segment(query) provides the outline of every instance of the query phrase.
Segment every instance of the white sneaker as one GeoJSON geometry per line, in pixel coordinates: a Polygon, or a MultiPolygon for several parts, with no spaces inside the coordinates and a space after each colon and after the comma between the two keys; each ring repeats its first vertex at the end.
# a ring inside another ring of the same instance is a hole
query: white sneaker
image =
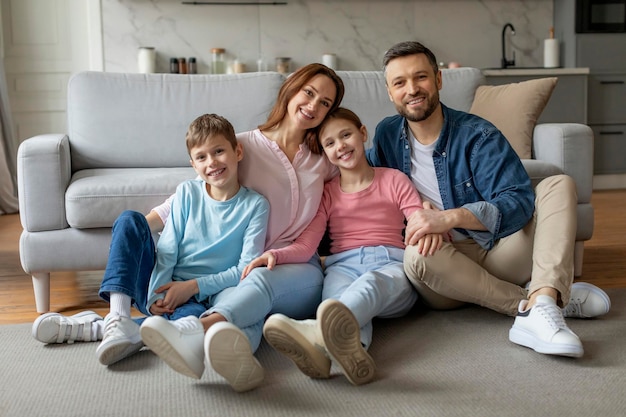
{"type": "Polygon", "coordinates": [[[518,312],[513,325],[509,332],[509,341],[530,348],[540,353],[573,357],[581,357],[583,353],[582,343],[576,334],[569,329],[564,320],[562,311],[556,304],[555,300],[548,296],[539,295],[531,309],[525,311],[528,301],[522,300],[518,308],[518,312]]]}
{"type": "Polygon", "coordinates": [[[228,322],[218,322],[210,327],[205,337],[204,345],[207,361],[218,374],[225,378],[235,391],[242,392],[253,389],[260,385],[264,378],[264,370],[253,354],[248,338],[238,327],[228,322]]]}
{"type": "Polygon", "coordinates": [[[105,318],[104,333],[102,341],[96,351],[99,362],[104,365],[110,365],[130,356],[142,349],[143,345],[139,331],[139,325],[130,318],[118,316],[107,315],[105,318]]]}
{"type": "Polygon", "coordinates": [[[306,375],[312,378],[329,378],[331,366],[331,362],[327,354],[316,320],[293,320],[281,314],[273,314],[266,321],[263,328],[263,333],[266,340],[270,345],[293,361],[300,370],[306,375]]]}
{"type": "Polygon", "coordinates": [[[177,320],[169,321],[161,316],[152,316],[145,319],[140,330],[143,341],[148,347],[174,370],[182,374],[193,378],[200,379],[205,369],[203,345],[204,329],[200,320],[194,316],[185,317],[177,320]]]}
{"type": "Polygon", "coordinates": [[[84,311],[68,317],[54,312],[46,313],[38,317],[33,324],[32,329],[32,336],[37,340],[43,343],[68,343],[98,341],[97,336],[92,338],[92,323],[104,319],[99,315],[92,311],[84,311]]]}
{"type": "Polygon", "coordinates": [[[361,344],[359,324],[351,311],[340,301],[333,299],[327,299],[320,304],[317,310],[317,322],[328,354],[340,365],[344,374],[353,385],[360,385],[369,382],[374,378],[375,370],[375,364],[373,360],[361,344]]]}
{"type": "Polygon", "coordinates": [[[563,312],[564,317],[585,318],[590,318],[600,316],[609,312],[611,305],[610,298],[603,290],[596,286],[585,282],[577,282],[572,284],[570,300],[568,304],[564,307],[563,312]]]}

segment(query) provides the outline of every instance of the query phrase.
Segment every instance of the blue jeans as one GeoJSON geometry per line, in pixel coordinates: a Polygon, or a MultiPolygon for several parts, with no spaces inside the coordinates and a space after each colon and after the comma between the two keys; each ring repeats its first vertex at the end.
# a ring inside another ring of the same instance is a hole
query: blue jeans
{"type": "MultiPolygon", "coordinates": [[[[99,292],[100,297],[109,302],[111,292],[123,293],[131,298],[133,306],[143,314],[150,315],[146,307],[150,277],[156,260],[154,243],[149,226],[144,215],[138,212],[127,210],[120,214],[113,225],[109,256],[99,292]]],[[[198,302],[193,298],[186,303],[176,308],[173,313],[164,315],[166,319],[173,320],[191,315],[199,316],[208,309],[208,304],[198,302]]],[[[136,319],[139,324],[144,318],[136,319]]]]}
{"type": "Polygon", "coordinates": [[[217,295],[213,300],[213,306],[204,315],[219,313],[243,331],[249,339],[253,352],[257,350],[262,337],[262,330],[265,319],[269,314],[280,313],[292,318],[299,319],[310,318],[314,316],[321,299],[323,280],[323,274],[319,258],[316,254],[308,263],[276,265],[271,271],[264,267],[254,269],[238,286],[227,288],[217,295]]]}
{"type": "Polygon", "coordinates": [[[361,328],[360,333],[361,341],[366,349],[370,346],[372,339],[372,324],[371,320],[375,317],[388,318],[403,316],[411,309],[419,297],[404,273],[403,260],[405,251],[396,247],[377,246],[375,247],[363,247],[328,256],[326,260],[325,278],[322,296],[324,300],[330,298],[337,299],[349,308],[356,318],[361,328]]]}

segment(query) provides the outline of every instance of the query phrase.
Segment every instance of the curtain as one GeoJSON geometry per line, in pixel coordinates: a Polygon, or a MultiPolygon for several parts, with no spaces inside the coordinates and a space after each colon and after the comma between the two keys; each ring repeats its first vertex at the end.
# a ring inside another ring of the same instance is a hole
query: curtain
{"type": "Polygon", "coordinates": [[[15,213],[18,211],[18,204],[16,182],[16,154],[15,137],[8,97],[8,90],[4,68],[4,61],[0,56],[0,214],[15,213]]]}

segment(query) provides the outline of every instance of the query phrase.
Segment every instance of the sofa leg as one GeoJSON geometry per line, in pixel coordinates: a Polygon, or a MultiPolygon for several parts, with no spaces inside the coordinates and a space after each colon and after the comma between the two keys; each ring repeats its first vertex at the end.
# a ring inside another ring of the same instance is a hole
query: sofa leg
{"type": "Polygon", "coordinates": [[[574,277],[580,277],[582,274],[583,261],[584,245],[583,241],[575,241],[574,256],[574,277]]]}
{"type": "Polygon", "coordinates": [[[44,273],[36,273],[32,275],[32,279],[34,292],[35,297],[36,309],[38,313],[45,313],[49,311],[50,307],[50,273],[44,273]]]}

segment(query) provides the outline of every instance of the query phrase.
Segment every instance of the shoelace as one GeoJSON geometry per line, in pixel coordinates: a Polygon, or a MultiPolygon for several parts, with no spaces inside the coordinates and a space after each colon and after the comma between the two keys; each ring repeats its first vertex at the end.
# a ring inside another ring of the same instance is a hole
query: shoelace
{"type": "Polygon", "coordinates": [[[582,317],[582,304],[580,300],[576,299],[571,299],[568,305],[563,309],[563,313],[565,316],[574,317],[582,317]]]}
{"type": "Polygon", "coordinates": [[[198,321],[194,320],[191,320],[181,319],[179,320],[173,321],[172,323],[179,331],[184,332],[190,332],[197,331],[199,327],[198,321]]]}
{"type": "Polygon", "coordinates": [[[554,305],[544,304],[534,305],[533,309],[538,309],[539,313],[546,318],[551,327],[555,329],[566,329],[567,327],[563,314],[562,310],[558,306],[554,305]]]}
{"type": "Polygon", "coordinates": [[[120,323],[123,317],[119,316],[115,316],[106,320],[104,331],[104,336],[106,336],[116,332],[118,323],[120,323]]]}

